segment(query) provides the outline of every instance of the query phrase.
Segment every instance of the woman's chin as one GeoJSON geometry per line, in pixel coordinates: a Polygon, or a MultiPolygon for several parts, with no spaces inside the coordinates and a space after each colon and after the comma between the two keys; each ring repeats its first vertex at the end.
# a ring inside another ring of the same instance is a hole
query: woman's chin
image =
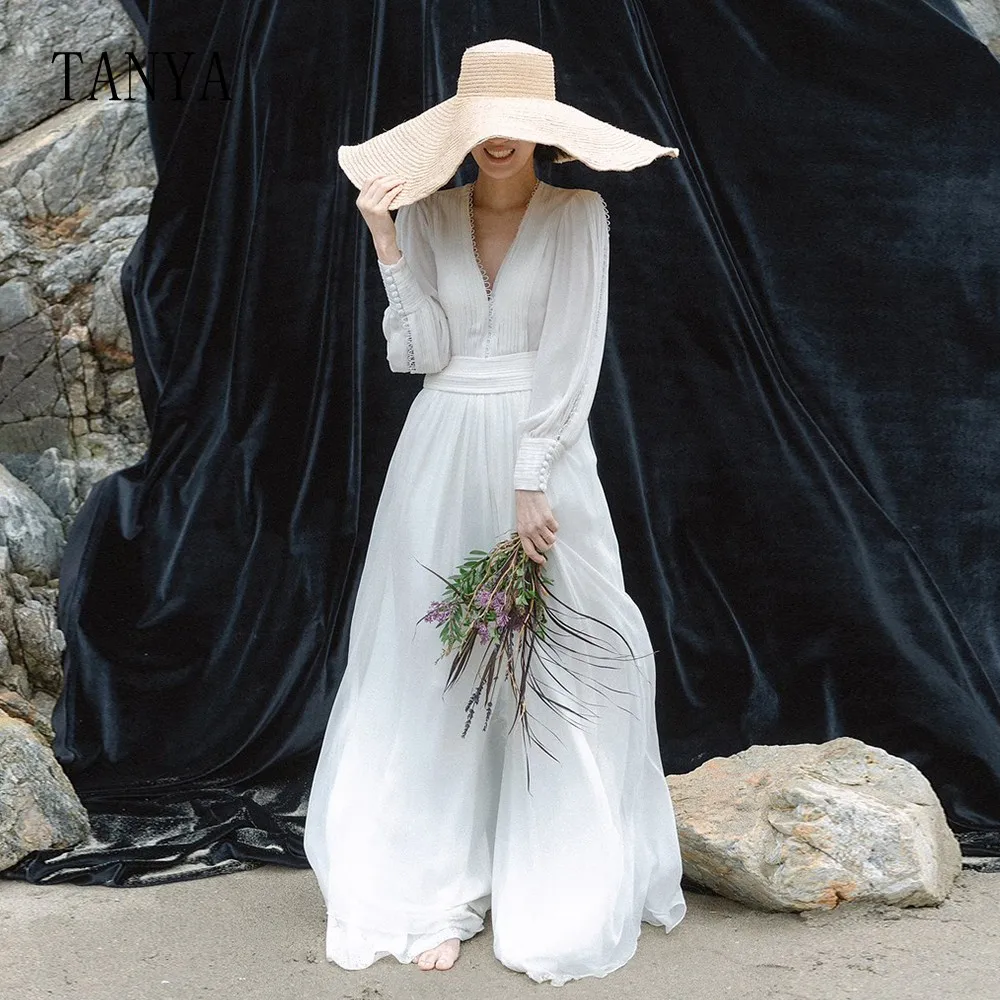
{"type": "Polygon", "coordinates": [[[497,161],[488,159],[485,153],[482,159],[477,159],[480,172],[495,180],[503,180],[517,176],[524,170],[530,159],[515,158],[511,157],[506,160],[497,161]]]}

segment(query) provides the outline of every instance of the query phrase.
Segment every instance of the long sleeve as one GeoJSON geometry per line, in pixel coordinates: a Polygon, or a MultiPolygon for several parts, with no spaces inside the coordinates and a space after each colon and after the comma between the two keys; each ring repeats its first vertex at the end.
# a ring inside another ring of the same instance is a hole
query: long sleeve
{"type": "Polygon", "coordinates": [[[379,268],[389,302],[383,318],[383,331],[387,345],[387,360],[392,371],[414,374],[439,371],[446,366],[450,357],[450,338],[447,317],[436,297],[437,279],[434,255],[427,237],[427,222],[425,209],[419,202],[401,207],[395,221],[398,245],[403,256],[391,265],[378,261],[379,268]]]}
{"type": "Polygon", "coordinates": [[[517,424],[519,442],[514,473],[514,488],[545,491],[552,463],[578,438],[587,423],[601,368],[606,335],[608,278],[609,226],[606,205],[598,193],[580,190],[564,208],[555,237],[555,261],[532,384],[528,415],[517,424]]]}

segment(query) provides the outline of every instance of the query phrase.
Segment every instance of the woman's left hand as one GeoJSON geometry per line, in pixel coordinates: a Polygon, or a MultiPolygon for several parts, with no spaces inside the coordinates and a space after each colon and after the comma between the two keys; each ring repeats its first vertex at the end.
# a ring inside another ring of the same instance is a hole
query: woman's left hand
{"type": "Polygon", "coordinates": [[[547,560],[542,553],[552,547],[556,539],[556,533],[558,526],[544,491],[524,490],[515,490],[516,501],[517,529],[524,549],[530,559],[544,566],[547,560]]]}

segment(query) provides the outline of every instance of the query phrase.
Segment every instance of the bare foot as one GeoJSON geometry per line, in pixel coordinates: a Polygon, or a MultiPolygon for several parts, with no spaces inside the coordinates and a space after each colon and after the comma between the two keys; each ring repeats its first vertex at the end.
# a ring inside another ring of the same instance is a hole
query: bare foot
{"type": "Polygon", "coordinates": [[[439,945],[423,952],[414,959],[419,968],[426,971],[431,969],[446,970],[451,968],[459,956],[460,942],[456,937],[445,941],[439,945]]]}

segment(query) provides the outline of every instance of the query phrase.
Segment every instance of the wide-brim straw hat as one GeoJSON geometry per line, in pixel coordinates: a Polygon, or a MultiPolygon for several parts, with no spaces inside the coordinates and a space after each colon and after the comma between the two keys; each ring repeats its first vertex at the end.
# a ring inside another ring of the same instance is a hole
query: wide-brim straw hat
{"type": "Polygon", "coordinates": [[[521,42],[503,39],[472,46],[464,51],[456,94],[419,115],[360,144],[340,146],[337,160],[356,188],[378,175],[396,176],[406,181],[389,208],[396,208],[420,200],[447,183],[473,148],[490,138],[501,137],[556,147],[561,151],[555,162],[578,160],[596,170],[626,171],[648,164],[658,157],[677,157],[679,149],[658,144],[600,120],[555,99],[555,72],[552,54],[521,42]]]}

